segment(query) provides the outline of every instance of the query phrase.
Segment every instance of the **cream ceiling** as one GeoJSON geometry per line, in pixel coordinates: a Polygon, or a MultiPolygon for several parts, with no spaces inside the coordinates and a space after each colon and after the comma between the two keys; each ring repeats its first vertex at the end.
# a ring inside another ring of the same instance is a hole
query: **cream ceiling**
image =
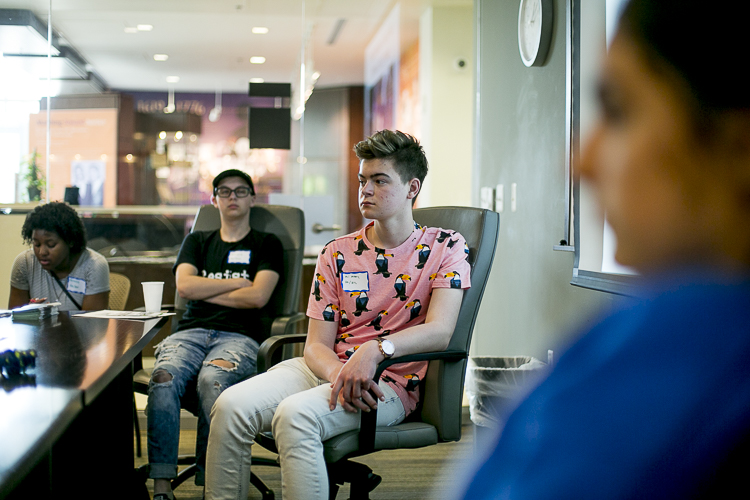
{"type": "Polygon", "coordinates": [[[164,0],[0,0],[0,8],[30,9],[45,24],[50,3],[53,29],[81,55],[111,89],[164,91],[170,88],[166,76],[179,76],[179,83],[173,84],[176,92],[201,91],[246,92],[249,78],[262,78],[267,82],[291,82],[298,71],[304,31],[308,29],[314,67],[321,75],[317,85],[323,87],[363,84],[364,50],[381,23],[396,3],[400,3],[402,48],[417,40],[420,14],[430,5],[471,4],[471,0],[312,0],[164,0]],[[135,27],[140,24],[153,25],[151,32],[125,33],[125,27],[135,27]],[[268,34],[258,36],[250,31],[255,26],[268,27],[268,34]],[[266,57],[266,64],[258,65],[249,63],[252,56],[266,57]],[[167,62],[153,61],[154,54],[168,54],[167,62]]]}

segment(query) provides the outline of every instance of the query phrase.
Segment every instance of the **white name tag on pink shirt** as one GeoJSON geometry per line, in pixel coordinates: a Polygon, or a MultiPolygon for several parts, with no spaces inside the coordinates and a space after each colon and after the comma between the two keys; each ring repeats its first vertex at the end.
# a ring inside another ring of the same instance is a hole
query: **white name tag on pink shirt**
{"type": "Polygon", "coordinates": [[[344,272],[340,273],[340,277],[342,289],[345,292],[365,292],[369,291],[369,275],[367,271],[361,272],[344,272]]]}

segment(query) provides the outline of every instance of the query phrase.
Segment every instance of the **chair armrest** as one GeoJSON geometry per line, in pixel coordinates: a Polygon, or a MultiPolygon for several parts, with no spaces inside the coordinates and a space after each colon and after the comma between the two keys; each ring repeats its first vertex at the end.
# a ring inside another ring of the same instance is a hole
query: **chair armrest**
{"type": "MultiPolygon", "coordinates": [[[[428,352],[396,357],[384,360],[378,366],[373,380],[378,383],[383,372],[389,367],[395,364],[410,362],[435,360],[456,361],[467,358],[468,354],[464,351],[453,351],[428,352]]],[[[361,412],[361,422],[359,436],[359,452],[365,454],[374,451],[374,447],[377,423],[377,409],[367,412],[361,412]]]]}
{"type": "Polygon", "coordinates": [[[386,359],[379,364],[373,379],[377,383],[385,369],[395,364],[411,362],[436,360],[440,359],[448,361],[457,361],[467,357],[467,353],[463,351],[438,351],[434,352],[419,353],[386,359]]]}
{"type": "Polygon", "coordinates": [[[305,314],[301,312],[298,312],[291,315],[285,316],[280,316],[274,319],[271,328],[270,336],[288,335],[296,332],[291,331],[296,324],[306,318],[305,314]]]}
{"type": "Polygon", "coordinates": [[[280,348],[287,344],[296,343],[304,343],[307,337],[307,333],[298,333],[300,334],[278,335],[272,336],[268,338],[261,344],[257,358],[257,373],[264,373],[269,368],[280,361],[280,348]]]}

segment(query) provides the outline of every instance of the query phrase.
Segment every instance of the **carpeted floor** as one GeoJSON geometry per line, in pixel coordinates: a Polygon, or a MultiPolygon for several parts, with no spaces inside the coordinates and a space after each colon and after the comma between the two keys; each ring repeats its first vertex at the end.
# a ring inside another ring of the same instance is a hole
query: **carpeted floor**
{"type": "MultiPolygon", "coordinates": [[[[469,422],[464,427],[461,441],[453,443],[442,443],[435,446],[412,450],[400,450],[379,452],[358,460],[372,468],[375,473],[383,477],[383,482],[369,495],[373,499],[395,500],[402,499],[414,500],[438,498],[462,472],[475,452],[473,434],[473,427],[466,417],[463,422],[469,422]]],[[[281,498],[280,475],[279,469],[274,467],[255,467],[254,472],[274,491],[276,500],[281,498]]],[[[195,486],[191,478],[175,490],[177,500],[200,500],[202,496],[202,487],[195,486]]],[[[181,432],[180,454],[190,454],[194,452],[195,429],[186,429],[181,432]]],[[[141,430],[144,456],[136,459],[136,467],[147,463],[145,446],[146,440],[145,425],[141,430]]],[[[276,457],[257,445],[253,451],[254,456],[276,457]]],[[[349,488],[347,484],[339,490],[337,499],[346,499],[349,495],[349,488]]],[[[251,488],[249,499],[260,499],[261,495],[257,490],[251,488]]],[[[149,491],[153,493],[150,479],[148,483],[149,491]]]]}

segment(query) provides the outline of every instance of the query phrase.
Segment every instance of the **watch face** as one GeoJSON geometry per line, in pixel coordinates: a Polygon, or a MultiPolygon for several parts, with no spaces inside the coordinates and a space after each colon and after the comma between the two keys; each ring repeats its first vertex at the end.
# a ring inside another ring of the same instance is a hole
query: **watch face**
{"type": "Polygon", "coordinates": [[[385,354],[389,357],[393,356],[395,352],[395,347],[391,341],[389,340],[383,340],[381,345],[385,354]]]}
{"type": "Polygon", "coordinates": [[[522,60],[526,66],[531,66],[536,59],[538,53],[541,40],[542,30],[542,9],[541,0],[521,0],[519,10],[518,30],[519,42],[519,49],[522,60]]]}

